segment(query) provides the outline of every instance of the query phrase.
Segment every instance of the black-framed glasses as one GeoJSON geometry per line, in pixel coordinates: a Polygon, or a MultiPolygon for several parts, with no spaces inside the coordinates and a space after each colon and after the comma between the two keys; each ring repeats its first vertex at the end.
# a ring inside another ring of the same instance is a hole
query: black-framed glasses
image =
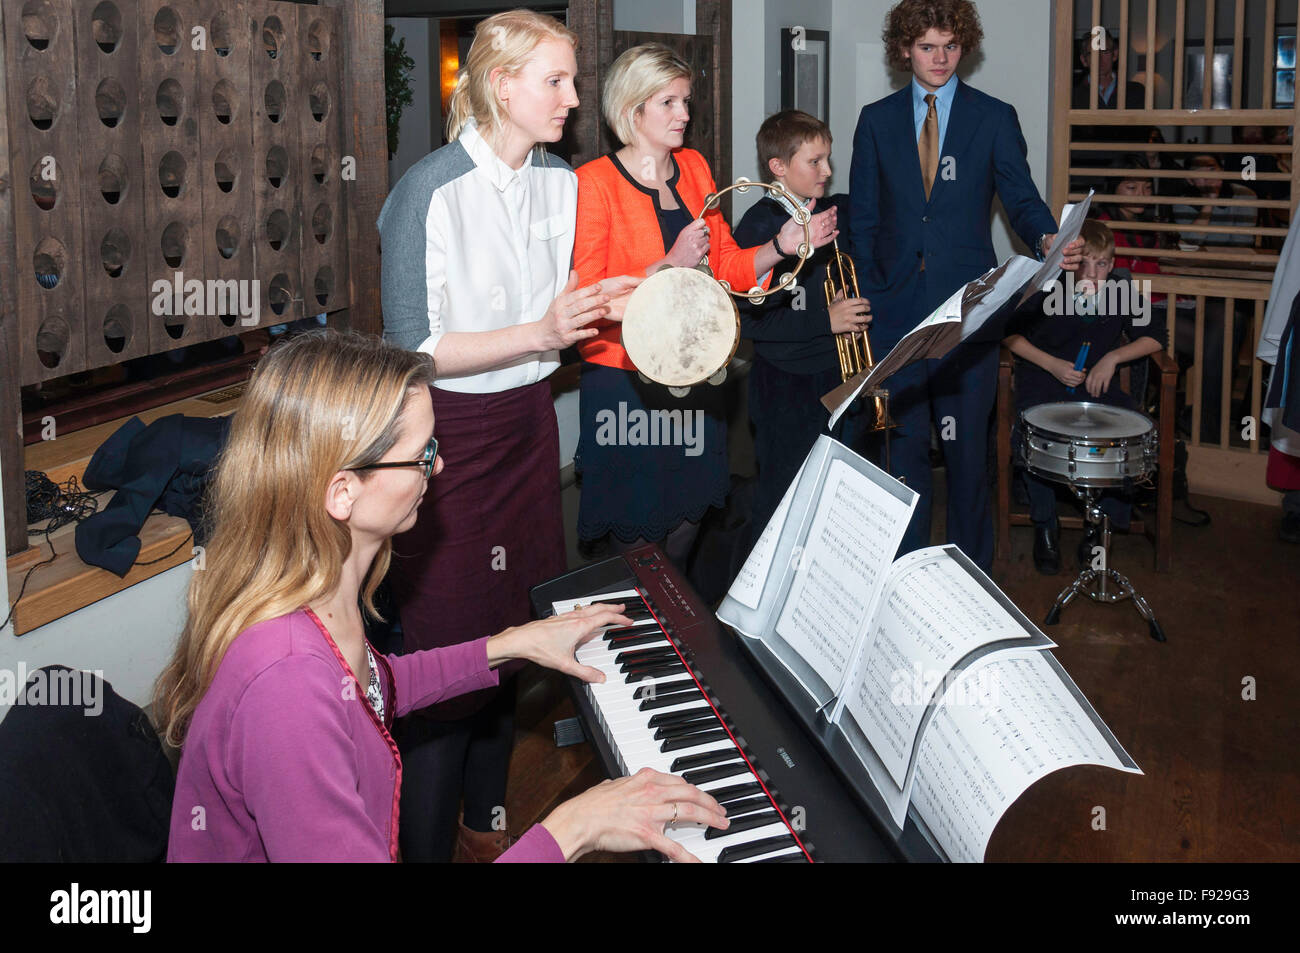
{"type": "Polygon", "coordinates": [[[431,479],[437,457],[438,443],[437,437],[431,437],[421,460],[393,462],[382,462],[347,469],[356,471],[410,467],[420,467],[424,472],[424,479],[431,479]]]}

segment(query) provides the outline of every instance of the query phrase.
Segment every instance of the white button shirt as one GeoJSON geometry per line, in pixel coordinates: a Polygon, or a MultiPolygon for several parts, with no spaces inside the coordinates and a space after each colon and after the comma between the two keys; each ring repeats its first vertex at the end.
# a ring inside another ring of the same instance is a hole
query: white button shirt
{"type": "MultiPolygon", "coordinates": [[[[539,320],[567,282],[572,256],[576,215],[577,179],[565,161],[538,149],[518,171],[510,168],[492,150],[469,121],[456,141],[435,151],[410,168],[389,195],[379,216],[385,338],[435,356],[440,339],[449,332],[478,332],[515,326],[539,320]]],[[[494,393],[535,383],[558,368],[558,351],[531,354],[482,373],[451,377],[439,374],[434,384],[442,389],[466,393],[494,393]]]]}

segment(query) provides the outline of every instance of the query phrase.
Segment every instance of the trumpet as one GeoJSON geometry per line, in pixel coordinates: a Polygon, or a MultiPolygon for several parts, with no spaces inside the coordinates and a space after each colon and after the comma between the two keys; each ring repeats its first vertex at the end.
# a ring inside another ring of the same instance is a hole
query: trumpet
{"type": "MultiPolygon", "coordinates": [[[[845,382],[875,366],[868,333],[864,330],[835,334],[835,340],[842,378],[845,382]]],[[[854,262],[838,248],[838,240],[833,240],[833,253],[827,264],[827,273],[824,283],[824,290],[827,306],[831,305],[838,297],[861,297],[854,262]]],[[[871,394],[875,407],[875,421],[872,430],[883,430],[897,425],[889,418],[887,409],[888,393],[881,389],[875,389],[871,394]]]]}

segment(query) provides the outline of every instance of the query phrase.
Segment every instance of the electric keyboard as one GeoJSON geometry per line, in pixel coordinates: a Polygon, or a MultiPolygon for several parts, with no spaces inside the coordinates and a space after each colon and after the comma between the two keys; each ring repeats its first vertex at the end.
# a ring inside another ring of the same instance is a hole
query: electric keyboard
{"type": "Polygon", "coordinates": [[[704,862],[931,861],[940,859],[910,819],[901,837],[895,837],[844,781],[811,734],[789,710],[737,636],[714,615],[656,545],[646,545],[621,556],[594,563],[537,586],[529,594],[539,618],[592,602],[624,603],[631,626],[608,630],[578,649],[577,660],[604,672],[607,681],[595,685],[571,679],[579,718],[609,777],[626,776],[646,766],[682,777],[718,799],[732,821],[726,832],[686,823],[671,825],[665,833],[704,862]]]}

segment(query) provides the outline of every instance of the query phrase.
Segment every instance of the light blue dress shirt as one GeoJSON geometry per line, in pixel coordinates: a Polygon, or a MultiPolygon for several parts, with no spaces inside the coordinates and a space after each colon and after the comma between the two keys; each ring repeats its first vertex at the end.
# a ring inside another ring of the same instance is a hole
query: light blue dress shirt
{"type": "MultiPolygon", "coordinates": [[[[957,87],[957,77],[955,73],[936,93],[936,107],[939,130],[939,147],[941,155],[951,110],[952,103],[957,87]]],[[[914,112],[915,131],[918,143],[928,110],[925,98],[927,91],[914,77],[911,83],[914,112]]]]}

